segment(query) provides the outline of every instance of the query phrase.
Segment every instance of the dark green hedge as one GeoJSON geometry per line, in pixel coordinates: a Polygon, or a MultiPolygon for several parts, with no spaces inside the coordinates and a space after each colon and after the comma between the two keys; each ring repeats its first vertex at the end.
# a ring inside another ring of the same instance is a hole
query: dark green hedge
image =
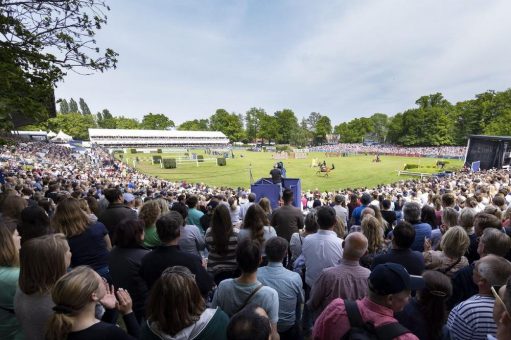
{"type": "Polygon", "coordinates": [[[226,166],[226,159],[222,157],[223,158],[217,158],[217,165],[220,166],[226,166]]]}
{"type": "Polygon", "coordinates": [[[153,162],[155,164],[160,164],[162,160],[162,157],[160,156],[152,156],[153,162]]]}
{"type": "Polygon", "coordinates": [[[404,170],[414,169],[418,169],[419,167],[419,165],[417,164],[405,164],[404,170]]]}
{"type": "Polygon", "coordinates": [[[161,161],[163,162],[163,167],[166,169],[173,169],[177,168],[177,163],[175,158],[165,158],[161,161]]]}
{"type": "Polygon", "coordinates": [[[204,156],[202,155],[197,155],[197,161],[200,162],[204,162],[204,156]]]}

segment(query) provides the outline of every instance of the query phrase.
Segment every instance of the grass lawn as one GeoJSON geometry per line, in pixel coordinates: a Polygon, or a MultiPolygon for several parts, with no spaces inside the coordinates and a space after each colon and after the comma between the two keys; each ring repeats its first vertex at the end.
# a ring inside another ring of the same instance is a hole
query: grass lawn
{"type": "MultiPolygon", "coordinates": [[[[381,156],[382,163],[372,163],[373,155],[366,156],[362,155],[346,157],[326,158],[324,153],[310,153],[306,159],[292,159],[282,160],[287,171],[287,178],[301,178],[302,190],[318,189],[323,190],[335,190],[348,187],[372,187],[378,184],[387,184],[406,178],[406,176],[398,176],[396,170],[403,170],[405,164],[420,164],[420,169],[414,169],[409,171],[428,173],[439,172],[435,167],[437,159],[431,158],[415,158],[392,156],[381,156]],[[317,174],[317,168],[311,168],[312,158],[317,158],[321,161],[326,160],[328,166],[335,165],[335,169],[326,177],[322,174],[317,174]]],[[[150,160],[153,155],[160,155],[164,158],[176,158],[176,154],[124,154],[122,158],[132,166],[133,159],[138,156],[141,161],[136,166],[139,171],[148,174],[173,181],[182,180],[192,183],[205,183],[213,186],[244,187],[250,187],[250,170],[251,168],[254,181],[269,176],[269,172],[277,161],[272,159],[272,154],[264,152],[235,151],[235,159],[227,159],[227,165],[222,167],[211,161],[199,163],[199,167],[193,162],[178,164],[177,169],[162,169],[159,164],[152,165],[150,160]],[[241,153],[245,157],[240,157],[241,153]]],[[[446,169],[460,169],[464,161],[454,160],[449,160],[446,169]]],[[[216,158],[217,156],[204,155],[205,158],[216,158]]],[[[200,150],[196,153],[201,154],[200,150]]]]}

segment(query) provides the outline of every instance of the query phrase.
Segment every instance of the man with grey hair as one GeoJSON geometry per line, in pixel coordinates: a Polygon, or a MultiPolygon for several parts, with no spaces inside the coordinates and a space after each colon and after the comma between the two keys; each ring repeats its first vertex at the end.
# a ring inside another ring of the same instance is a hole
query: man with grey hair
{"type": "Polygon", "coordinates": [[[487,334],[495,336],[497,328],[493,318],[493,307],[496,302],[491,290],[492,286],[505,284],[511,275],[511,263],[504,258],[494,255],[487,255],[475,263],[473,279],[474,283],[478,286],[478,294],[475,295],[455,306],[449,315],[447,325],[450,330],[452,338],[462,340],[466,339],[483,340],[487,339],[487,334]]]}
{"type": "Polygon", "coordinates": [[[346,207],[346,199],[344,195],[335,195],[334,201],[335,205],[333,207],[336,212],[337,217],[344,223],[345,229],[348,225],[348,217],[349,213],[347,208],[346,207]]]}
{"type": "Polygon", "coordinates": [[[256,198],[256,194],[254,193],[250,193],[248,196],[248,202],[244,202],[246,203],[240,205],[240,209],[239,216],[240,219],[243,223],[245,215],[249,207],[255,203],[256,198]]]}
{"type": "MultiPolygon", "coordinates": [[[[511,247],[511,238],[506,233],[494,228],[488,228],[483,231],[482,237],[480,237],[477,249],[477,252],[481,258],[491,254],[496,255],[501,257],[505,257],[511,247]]],[[[475,262],[459,270],[452,279],[453,287],[453,294],[448,302],[448,306],[452,307],[478,293],[478,287],[472,280],[475,262]]]]}
{"type": "Polygon", "coordinates": [[[366,254],[368,246],[368,241],[364,234],[357,232],[353,232],[347,236],[343,245],[343,256],[340,264],[334,267],[324,269],[312,287],[310,298],[308,304],[314,315],[319,315],[328,304],[336,298],[340,298],[354,300],[361,299],[367,295],[368,282],[368,278],[371,271],[359,264],[360,258],[366,254]]]}
{"type": "Polygon", "coordinates": [[[403,210],[404,220],[412,224],[416,232],[415,239],[411,247],[412,250],[423,252],[424,250],[424,242],[426,238],[429,239],[431,238],[432,227],[427,223],[421,223],[421,207],[419,203],[415,202],[409,202],[404,205],[403,210]]]}

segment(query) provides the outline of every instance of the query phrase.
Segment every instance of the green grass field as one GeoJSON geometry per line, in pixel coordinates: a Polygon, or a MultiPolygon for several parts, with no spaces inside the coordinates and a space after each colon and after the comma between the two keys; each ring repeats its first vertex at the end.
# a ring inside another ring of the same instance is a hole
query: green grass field
{"type": "MultiPolygon", "coordinates": [[[[335,190],[350,187],[372,187],[378,184],[388,184],[406,178],[406,176],[397,176],[397,170],[403,170],[405,164],[419,164],[421,169],[414,169],[409,171],[428,173],[439,172],[435,167],[437,159],[429,158],[415,158],[392,156],[381,156],[382,163],[372,163],[373,156],[357,156],[330,158],[325,158],[325,153],[310,153],[306,159],[293,159],[283,160],[287,173],[287,178],[301,178],[302,190],[335,190]],[[335,165],[335,169],[326,177],[322,174],[317,174],[317,168],[311,168],[312,158],[317,158],[321,161],[326,160],[328,166],[335,165]]],[[[175,158],[177,154],[124,154],[123,159],[131,165],[137,155],[141,161],[135,166],[141,172],[173,181],[182,180],[192,183],[203,183],[214,186],[241,187],[246,188],[250,186],[250,170],[251,168],[254,181],[269,176],[269,172],[277,161],[272,159],[272,153],[241,151],[235,151],[235,159],[227,159],[227,165],[221,167],[210,161],[203,163],[199,163],[199,167],[193,162],[178,165],[177,169],[162,169],[159,164],[152,165],[150,160],[153,155],[160,155],[164,158],[175,158]],[[241,153],[244,157],[240,157],[241,153]]],[[[459,169],[463,162],[456,160],[449,160],[446,169],[459,169]]],[[[218,156],[203,155],[205,158],[218,156]]],[[[203,154],[199,150],[198,154],[203,154]]]]}

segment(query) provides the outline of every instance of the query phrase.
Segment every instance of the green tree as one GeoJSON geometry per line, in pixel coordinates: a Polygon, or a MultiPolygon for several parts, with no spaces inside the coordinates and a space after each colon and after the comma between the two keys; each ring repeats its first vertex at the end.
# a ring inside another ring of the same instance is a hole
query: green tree
{"type": "Polygon", "coordinates": [[[486,126],[484,130],[484,134],[490,135],[507,136],[511,135],[511,109],[504,109],[502,113],[486,126]]]}
{"type": "Polygon", "coordinates": [[[60,103],[59,104],[59,111],[61,114],[65,114],[69,113],[69,105],[66,99],[61,99],[60,103]]]}
{"type": "Polygon", "coordinates": [[[209,120],[207,119],[193,119],[195,120],[186,121],[179,125],[178,130],[189,131],[205,131],[209,130],[209,120]]]}
{"type": "Polygon", "coordinates": [[[260,123],[259,136],[262,139],[263,145],[265,140],[270,144],[271,144],[271,142],[276,140],[278,133],[277,119],[275,116],[265,115],[261,117],[260,123]]]}
{"type": "Polygon", "coordinates": [[[293,111],[289,109],[283,109],[282,111],[278,111],[274,113],[276,119],[277,131],[277,142],[283,144],[290,143],[291,137],[299,128],[298,121],[293,111]]]}
{"type": "Polygon", "coordinates": [[[246,135],[248,141],[254,141],[260,136],[261,122],[263,117],[267,116],[265,110],[261,108],[257,108],[253,107],[247,111],[245,115],[246,135]]]}
{"type": "Polygon", "coordinates": [[[86,1],[76,0],[64,1],[42,0],[40,1],[0,1],[0,72],[0,120],[4,120],[9,114],[14,113],[39,120],[46,119],[52,110],[48,104],[53,94],[53,88],[58,81],[62,80],[68,70],[93,71],[104,71],[117,65],[117,53],[109,48],[103,52],[96,44],[95,34],[106,22],[106,11],[110,9],[102,1],[94,0],[86,1]]]}
{"type": "Polygon", "coordinates": [[[81,111],[79,111],[77,102],[72,98],[71,98],[69,102],[69,112],[72,113],[78,113],[81,111]]]}
{"type": "Polygon", "coordinates": [[[315,112],[311,112],[306,120],[307,122],[308,130],[312,133],[314,134],[316,131],[316,126],[319,120],[321,119],[322,115],[319,113],[315,112]]]}
{"type": "Polygon", "coordinates": [[[316,121],[315,129],[315,133],[314,133],[316,141],[320,143],[324,143],[326,140],[326,135],[332,133],[332,125],[329,117],[325,116],[321,116],[317,122],[316,121]]]}
{"type": "Polygon", "coordinates": [[[146,115],[144,115],[144,116],[141,123],[141,129],[158,130],[165,130],[172,127],[176,127],[173,121],[163,114],[156,114],[150,113],[146,115]]]}
{"type": "Polygon", "coordinates": [[[233,114],[235,113],[229,114],[225,109],[217,109],[215,114],[210,117],[210,130],[215,131],[220,131],[228,137],[231,142],[239,141],[243,139],[244,135],[243,126],[242,120],[239,115],[233,114]]]}
{"type": "Polygon", "coordinates": [[[55,131],[59,131],[61,130],[75,139],[85,140],[89,138],[88,129],[96,127],[93,115],[82,115],[76,112],[72,112],[68,114],[59,114],[54,118],[50,118],[48,121],[48,126],[51,130],[55,131]]]}
{"type": "Polygon", "coordinates": [[[80,109],[82,114],[86,115],[90,115],[91,113],[91,112],[88,106],[84,100],[83,98],[79,98],[79,103],[80,109]]]}
{"type": "Polygon", "coordinates": [[[373,129],[374,135],[378,142],[384,142],[386,141],[389,125],[389,118],[386,114],[380,113],[374,113],[370,118],[370,119],[373,123],[373,129]]]}
{"type": "Polygon", "coordinates": [[[140,124],[137,119],[120,116],[121,117],[115,117],[113,118],[115,122],[115,128],[120,129],[138,129],[140,128],[140,124]]]}
{"type": "Polygon", "coordinates": [[[108,129],[115,129],[116,127],[116,121],[115,119],[108,109],[103,109],[102,112],[98,112],[96,116],[96,118],[97,126],[101,128],[108,129]]]}

